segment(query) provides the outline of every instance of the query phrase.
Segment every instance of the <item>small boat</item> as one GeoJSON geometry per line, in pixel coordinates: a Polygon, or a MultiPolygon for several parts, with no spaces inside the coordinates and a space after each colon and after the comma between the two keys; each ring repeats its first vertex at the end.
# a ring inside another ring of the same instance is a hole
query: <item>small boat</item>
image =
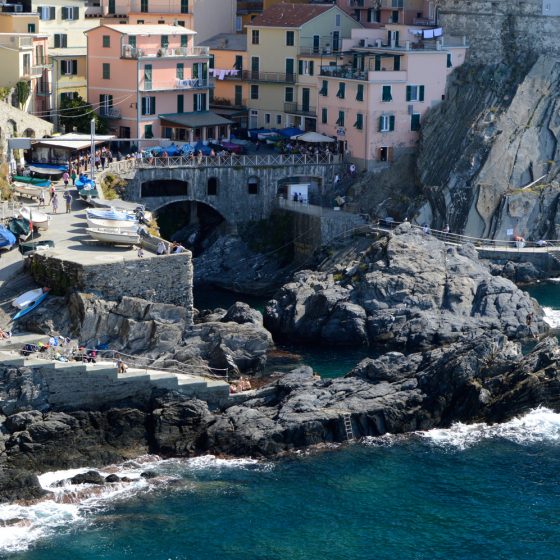
{"type": "Polygon", "coordinates": [[[26,292],[22,294],[16,298],[12,301],[12,306],[17,308],[21,310],[29,306],[41,296],[44,292],[43,288],[38,288],[26,292]]]}
{"type": "Polygon", "coordinates": [[[21,216],[32,223],[35,228],[39,230],[47,230],[49,226],[49,222],[51,217],[45,213],[39,210],[29,207],[23,207],[18,211],[18,216],[21,216]]]}
{"type": "Polygon", "coordinates": [[[24,256],[37,251],[42,251],[54,248],[55,244],[53,240],[39,240],[37,241],[32,241],[21,243],[18,248],[21,254],[24,256]]]}
{"type": "Polygon", "coordinates": [[[87,228],[87,232],[95,239],[101,241],[121,245],[133,245],[138,244],[140,240],[140,236],[135,231],[117,229],[107,228],[87,228]]]}
{"type": "Polygon", "coordinates": [[[14,175],[12,181],[26,184],[43,187],[50,187],[51,181],[47,179],[28,176],[24,176],[14,175]]]}
{"type": "Polygon", "coordinates": [[[27,241],[32,234],[33,230],[31,226],[31,222],[22,216],[11,218],[8,224],[8,228],[12,233],[17,238],[21,241],[27,241]]]}
{"type": "Polygon", "coordinates": [[[45,195],[45,199],[48,192],[48,186],[40,186],[15,182],[13,186],[14,191],[19,194],[22,195],[39,199],[42,191],[45,195]]]}
{"type": "Polygon", "coordinates": [[[95,228],[114,229],[118,229],[132,231],[136,232],[138,228],[139,224],[135,222],[127,220],[108,220],[93,218],[88,215],[87,218],[87,223],[89,227],[95,228]]]}
{"type": "Polygon", "coordinates": [[[78,194],[81,199],[85,200],[95,198],[99,198],[99,194],[97,190],[97,189],[92,186],[93,187],[85,187],[79,190],[78,189],[78,194]]]}
{"type": "Polygon", "coordinates": [[[97,219],[126,221],[135,222],[139,222],[135,214],[130,212],[122,211],[117,211],[113,208],[108,210],[92,209],[87,209],[87,217],[95,218],[97,219]]]}
{"type": "Polygon", "coordinates": [[[17,312],[13,317],[13,321],[17,320],[24,316],[40,305],[47,297],[49,295],[49,291],[40,290],[43,292],[39,296],[26,307],[17,312]]]}
{"type": "Polygon", "coordinates": [[[75,181],[75,185],[78,190],[80,190],[89,187],[93,189],[95,185],[94,180],[87,178],[83,178],[82,180],[78,179],[75,181]]]}
{"type": "Polygon", "coordinates": [[[3,226],[0,226],[0,248],[6,249],[10,249],[16,244],[17,240],[14,234],[7,228],[3,226]]]}

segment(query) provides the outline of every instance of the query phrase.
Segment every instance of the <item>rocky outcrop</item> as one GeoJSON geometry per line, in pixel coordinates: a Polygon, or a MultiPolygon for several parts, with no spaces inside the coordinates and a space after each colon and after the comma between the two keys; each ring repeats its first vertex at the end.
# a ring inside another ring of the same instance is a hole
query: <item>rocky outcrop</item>
{"type": "Polygon", "coordinates": [[[546,328],[542,320],[542,311],[536,302],[507,279],[492,276],[486,267],[477,260],[476,251],[471,247],[450,247],[428,235],[410,230],[406,223],[390,235],[374,243],[355,261],[337,271],[323,272],[305,271],[294,275],[294,281],[284,286],[266,307],[265,324],[273,333],[289,338],[339,345],[391,344],[411,348],[423,348],[450,343],[466,337],[478,336],[484,332],[496,331],[512,338],[522,338],[531,334],[526,325],[527,314],[534,313],[533,332],[544,332],[546,328]]]}

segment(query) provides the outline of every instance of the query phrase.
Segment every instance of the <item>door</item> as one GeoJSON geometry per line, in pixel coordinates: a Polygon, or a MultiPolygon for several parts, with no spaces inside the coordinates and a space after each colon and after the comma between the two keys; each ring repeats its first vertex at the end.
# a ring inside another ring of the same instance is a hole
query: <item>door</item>
{"type": "Polygon", "coordinates": [[[111,14],[115,14],[115,0],[109,0],[108,5],[108,13],[111,14]]]}
{"type": "Polygon", "coordinates": [[[152,88],[152,65],[145,65],[144,70],[144,89],[147,90],[151,90],[152,88]]]}
{"type": "Polygon", "coordinates": [[[290,82],[294,80],[294,59],[290,58],[287,58],[285,62],[286,81],[290,82]]]}
{"type": "Polygon", "coordinates": [[[258,79],[259,75],[259,61],[260,63],[259,57],[251,57],[251,70],[252,76],[254,79],[258,79]]]}
{"type": "Polygon", "coordinates": [[[310,89],[308,88],[303,88],[302,91],[302,111],[305,112],[309,112],[310,108],[310,89]]]}
{"type": "Polygon", "coordinates": [[[258,111],[256,110],[252,110],[250,111],[249,124],[249,128],[253,129],[258,127],[258,111]]]}
{"type": "Polygon", "coordinates": [[[334,52],[338,52],[340,47],[340,32],[338,31],[333,31],[332,36],[333,50],[334,52]]]}
{"type": "Polygon", "coordinates": [[[320,36],[318,35],[314,35],[313,38],[313,53],[318,53],[320,49],[320,36]]]}

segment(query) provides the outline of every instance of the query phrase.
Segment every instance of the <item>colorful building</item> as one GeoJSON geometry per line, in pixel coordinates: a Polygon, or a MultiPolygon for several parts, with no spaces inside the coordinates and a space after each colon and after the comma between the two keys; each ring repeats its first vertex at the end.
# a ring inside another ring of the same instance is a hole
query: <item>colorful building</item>
{"type": "Polygon", "coordinates": [[[121,138],[142,138],[141,147],[156,144],[158,139],[165,138],[186,142],[229,137],[229,120],[209,111],[210,90],[214,82],[209,76],[209,48],[193,45],[195,32],[181,26],[157,25],[101,25],[87,32],[88,52],[88,101],[98,107],[99,113],[110,120],[111,130],[121,138]]]}
{"type": "Polygon", "coordinates": [[[101,0],[101,15],[103,24],[113,24],[178,25],[190,29],[196,30],[195,45],[219,33],[233,33],[235,28],[236,6],[236,0],[101,0]]]}
{"type": "Polygon", "coordinates": [[[237,0],[236,32],[241,33],[246,33],[246,26],[251,24],[254,19],[275,4],[282,3],[302,4],[309,3],[308,0],[237,0]]]}
{"type": "Polygon", "coordinates": [[[350,37],[352,29],[363,27],[343,11],[332,5],[302,4],[276,4],[255,19],[247,28],[247,46],[248,68],[243,71],[243,77],[249,84],[249,127],[284,127],[295,126],[307,130],[315,130],[317,114],[317,77],[321,64],[328,60],[334,60],[342,47],[342,39],[350,37]]]}
{"type": "Polygon", "coordinates": [[[414,148],[417,142],[423,117],[428,110],[444,98],[447,78],[451,71],[464,62],[467,49],[465,39],[444,37],[442,28],[430,29],[388,24],[384,29],[354,29],[351,39],[343,40],[343,55],[334,61],[320,67],[320,78],[318,131],[338,138],[340,148],[349,154],[360,167],[370,169],[386,165],[400,153],[414,148]]]}
{"type": "Polygon", "coordinates": [[[379,25],[392,24],[417,25],[431,25],[435,24],[436,14],[436,2],[428,0],[336,0],[337,5],[366,27],[379,27],[379,25]]]}

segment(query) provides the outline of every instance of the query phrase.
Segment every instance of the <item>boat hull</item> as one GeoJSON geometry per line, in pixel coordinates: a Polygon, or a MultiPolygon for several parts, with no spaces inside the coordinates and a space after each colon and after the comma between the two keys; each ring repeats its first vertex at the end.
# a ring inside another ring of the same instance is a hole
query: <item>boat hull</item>
{"type": "Polygon", "coordinates": [[[108,243],[131,246],[139,243],[140,239],[139,235],[133,232],[129,231],[115,229],[115,230],[100,228],[87,228],[87,231],[94,239],[108,243]]]}
{"type": "Polygon", "coordinates": [[[116,229],[125,230],[133,232],[136,232],[140,224],[132,222],[123,220],[106,220],[102,219],[94,218],[87,216],[87,222],[88,226],[92,228],[111,229],[116,229]]]}
{"type": "Polygon", "coordinates": [[[31,208],[24,207],[19,210],[19,214],[23,216],[27,220],[31,221],[36,229],[41,230],[48,230],[50,220],[50,216],[40,211],[34,210],[29,209],[31,208]]]}
{"type": "Polygon", "coordinates": [[[22,294],[12,301],[12,306],[20,310],[26,308],[34,302],[44,293],[42,288],[32,290],[28,291],[22,294]]]}
{"type": "Polygon", "coordinates": [[[30,305],[23,309],[22,309],[15,314],[13,318],[13,321],[17,320],[26,315],[41,304],[46,298],[49,295],[48,292],[44,292],[34,301],[30,305]]]}
{"type": "Polygon", "coordinates": [[[18,194],[35,198],[40,198],[41,191],[45,194],[45,198],[48,191],[48,187],[44,187],[38,186],[19,183],[15,182],[14,185],[14,191],[18,194]]]}

